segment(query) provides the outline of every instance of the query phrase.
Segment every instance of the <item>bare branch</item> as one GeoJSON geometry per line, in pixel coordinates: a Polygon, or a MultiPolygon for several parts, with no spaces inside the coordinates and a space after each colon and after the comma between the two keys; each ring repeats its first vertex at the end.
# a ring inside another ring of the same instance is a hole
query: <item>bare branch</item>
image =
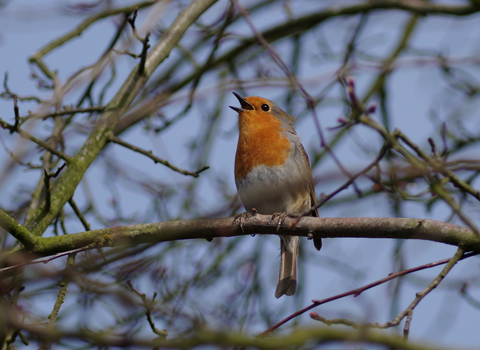
{"type": "Polygon", "coordinates": [[[3,86],[5,90],[5,92],[0,93],[0,97],[7,99],[13,98],[16,96],[17,99],[21,101],[34,101],[38,103],[42,102],[38,97],[34,96],[19,96],[19,95],[12,92],[10,90],[8,86],[8,72],[5,72],[4,77],[3,86]]]}
{"type": "Polygon", "coordinates": [[[65,167],[67,164],[66,162],[60,167],[59,167],[55,173],[50,173],[45,169],[44,168],[44,172],[45,194],[45,208],[46,212],[49,212],[51,207],[51,192],[50,179],[52,178],[56,178],[65,167]]]}
{"type": "Polygon", "coordinates": [[[90,231],[90,226],[89,224],[80,210],[74,201],[72,196],[72,198],[70,198],[68,202],[74,211],[75,213],[82,223],[86,231],[90,231]]]}
{"type": "Polygon", "coordinates": [[[25,266],[33,265],[38,264],[45,264],[61,257],[73,254],[76,254],[80,252],[91,250],[97,248],[96,243],[91,245],[80,248],[70,250],[56,254],[43,258],[25,262],[21,264],[18,264],[2,268],[0,268],[0,274],[6,273],[10,273],[11,271],[16,270],[25,266]]]}
{"type": "Polygon", "coordinates": [[[155,163],[159,163],[164,165],[173,170],[183,175],[192,176],[196,178],[200,176],[198,175],[209,168],[208,166],[204,166],[195,172],[192,172],[178,168],[167,161],[160,158],[154,155],[153,155],[152,151],[147,151],[124,141],[118,138],[111,133],[110,133],[108,137],[110,141],[111,141],[127,148],[144,155],[152,159],[155,163]]]}
{"type": "Polygon", "coordinates": [[[148,45],[150,34],[150,32],[147,32],[144,39],[142,41],[142,51],[140,55],[140,62],[138,66],[138,74],[141,75],[142,75],[145,69],[145,66],[147,55],[148,50],[150,47],[149,43],[148,45]]]}
{"type": "Polygon", "coordinates": [[[68,162],[70,158],[71,157],[67,155],[60,151],[55,148],[52,147],[47,143],[37,138],[25,131],[19,128],[16,130],[14,126],[7,123],[1,119],[0,120],[0,125],[2,128],[15,131],[23,138],[28,139],[32,141],[41,147],[60,158],[68,162]]]}
{"type": "MultiPolygon", "coordinates": [[[[389,274],[389,276],[359,288],[321,300],[313,300],[312,304],[296,312],[264,331],[258,336],[263,337],[277,328],[300,315],[320,305],[349,296],[357,296],[367,290],[401,276],[422,270],[445,264],[447,265],[440,274],[441,278],[437,277],[423,292],[427,291],[429,287],[436,283],[435,288],[452,267],[459,261],[479,254],[475,253],[463,254],[462,250],[458,249],[454,257],[427,264],[398,272],[389,274]]],[[[373,328],[388,328],[394,325],[398,325],[401,320],[408,314],[408,310],[412,311],[414,307],[418,304],[418,301],[412,309],[407,309],[401,319],[397,322],[395,321],[400,315],[392,322],[389,322],[383,325],[377,324],[379,323],[362,325],[350,321],[346,321],[342,319],[333,320],[329,321],[320,317],[315,313],[310,314],[312,318],[321,321],[326,320],[326,323],[337,324],[341,324],[360,329],[373,328]]],[[[422,297],[429,293],[430,289],[422,297]]]]}
{"type": "Polygon", "coordinates": [[[75,29],[45,46],[44,48],[37,52],[33,54],[30,58],[30,62],[34,62],[38,63],[41,58],[53,50],[67,42],[73,38],[79,35],[86,29],[91,25],[101,19],[109,17],[124,13],[130,13],[136,9],[147,7],[152,5],[156,3],[156,1],[143,1],[143,2],[135,4],[121,8],[114,8],[92,16],[87,19],[78,26],[75,29]]]}
{"type": "MultiPolygon", "coordinates": [[[[71,272],[75,263],[76,254],[75,253],[69,254],[64,272],[64,276],[60,283],[60,287],[57,298],[52,311],[48,317],[49,321],[47,328],[48,330],[53,331],[54,327],[60,308],[64,301],[66,296],[68,285],[72,277],[71,272]]],[[[40,347],[41,350],[50,349],[51,343],[51,338],[47,335],[44,339],[40,347]]]]}
{"type": "Polygon", "coordinates": [[[105,112],[105,107],[101,106],[93,106],[91,107],[79,108],[63,107],[65,109],[50,113],[40,114],[32,113],[26,116],[21,118],[23,123],[28,120],[33,119],[40,119],[44,120],[48,118],[67,115],[71,115],[79,113],[105,112]]]}
{"type": "Polygon", "coordinates": [[[141,298],[143,305],[143,306],[146,310],[146,314],[147,320],[152,330],[152,332],[160,337],[164,340],[166,340],[168,333],[166,329],[162,330],[160,330],[156,327],[151,314],[154,309],[154,302],[157,295],[155,292],[151,300],[147,299],[145,294],[138,291],[133,285],[130,280],[127,283],[130,289],[141,298]]]}

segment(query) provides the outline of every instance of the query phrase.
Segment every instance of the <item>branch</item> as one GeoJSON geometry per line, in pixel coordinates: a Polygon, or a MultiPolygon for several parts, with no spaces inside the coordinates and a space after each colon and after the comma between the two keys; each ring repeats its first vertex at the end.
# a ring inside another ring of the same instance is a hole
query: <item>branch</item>
{"type": "Polygon", "coordinates": [[[463,297],[469,304],[478,309],[480,309],[480,301],[477,300],[470,295],[467,290],[468,289],[468,285],[467,282],[465,282],[462,287],[460,291],[460,292],[463,297]]]}
{"type": "Polygon", "coordinates": [[[146,310],[146,314],[147,320],[150,326],[153,333],[157,335],[164,340],[168,337],[168,333],[166,329],[160,330],[156,327],[151,314],[154,309],[154,303],[157,293],[155,292],[151,300],[147,299],[145,294],[137,290],[133,285],[128,279],[127,284],[131,290],[141,298],[143,306],[146,310]]]}
{"type": "Polygon", "coordinates": [[[404,338],[407,339],[414,309],[425,296],[438,286],[443,279],[457,262],[473,255],[477,253],[465,255],[462,249],[458,249],[454,257],[425,265],[391,274],[388,277],[368,285],[340,295],[320,301],[316,301],[308,307],[297,312],[283,321],[270,328],[261,335],[263,336],[295,317],[315,307],[330,301],[335,300],[350,295],[356,296],[366,290],[396,278],[410,273],[444,264],[447,264],[438,276],[421,292],[417,293],[413,302],[392,321],[387,322],[383,324],[375,323],[362,324],[351,321],[347,319],[337,319],[329,320],[313,312],[310,315],[311,318],[319,321],[327,325],[339,324],[349,326],[358,329],[376,328],[383,329],[394,327],[398,325],[406,316],[407,318],[404,329],[404,338]]]}
{"type": "Polygon", "coordinates": [[[81,108],[72,108],[66,105],[63,110],[58,111],[54,112],[50,112],[42,114],[32,113],[26,116],[21,118],[23,123],[28,120],[33,119],[40,119],[44,120],[51,117],[78,114],[76,113],[84,113],[101,112],[105,111],[105,106],[96,106],[81,108]]]}
{"type": "MultiPolygon", "coordinates": [[[[41,236],[51,222],[58,214],[65,204],[72,196],[84,174],[106,145],[108,140],[107,134],[113,130],[121,117],[144,86],[152,73],[168,56],[171,51],[180,40],[191,25],[209,8],[214,4],[217,0],[195,0],[178,15],[172,23],[169,29],[151,49],[146,60],[143,75],[137,75],[138,67],[135,67],[106,107],[107,111],[99,119],[95,127],[82,147],[69,163],[65,172],[60,176],[52,193],[51,211],[45,214],[43,203],[26,223],[26,227],[31,229],[34,235],[41,236]]],[[[44,54],[49,51],[45,48],[40,52],[44,54]]]]}
{"type": "Polygon", "coordinates": [[[46,168],[45,170],[44,168],[44,174],[45,194],[45,208],[46,212],[50,212],[51,202],[51,190],[50,179],[52,178],[56,178],[63,169],[68,164],[64,161],[63,165],[58,168],[56,172],[52,173],[47,172],[46,168]]]}
{"type": "Polygon", "coordinates": [[[350,186],[359,177],[366,174],[368,172],[375,166],[377,166],[382,159],[386,154],[389,147],[388,143],[385,143],[382,147],[380,151],[378,156],[364,169],[358,173],[354,175],[349,177],[349,180],[345,182],[342,186],[328,195],[322,196],[319,202],[310,209],[299,215],[289,215],[292,217],[303,217],[312,213],[317,209],[324,205],[328,201],[342,191],[350,186]]]}
{"type": "Polygon", "coordinates": [[[138,33],[135,23],[137,17],[138,9],[137,7],[133,12],[132,16],[131,17],[127,17],[127,21],[130,25],[132,29],[133,36],[139,41],[143,43],[144,42],[144,38],[141,37],[138,33]]]}
{"type": "Polygon", "coordinates": [[[184,175],[192,176],[198,178],[200,173],[210,168],[209,166],[205,166],[194,172],[189,171],[181,169],[171,164],[167,161],[160,158],[154,155],[153,155],[152,151],[147,151],[124,141],[118,138],[111,133],[110,133],[108,137],[110,141],[116,143],[134,151],[142,154],[152,159],[156,163],[160,163],[177,172],[184,175]]]}
{"type": "MultiPolygon", "coordinates": [[[[433,170],[441,173],[453,184],[458,188],[468,193],[480,201],[480,191],[476,190],[468,184],[460,179],[451,171],[445,168],[445,163],[436,157],[431,157],[426,154],[423,150],[411,141],[408,137],[398,130],[395,130],[396,135],[418,154],[417,155],[425,161],[433,170]]],[[[432,152],[436,155],[436,147],[431,138],[429,138],[429,142],[432,147],[432,152]]]]}
{"type": "MultiPolygon", "coordinates": [[[[60,289],[55,303],[53,309],[51,313],[48,317],[49,321],[47,329],[51,331],[54,329],[54,325],[56,320],[61,306],[64,302],[66,296],[68,285],[70,281],[71,277],[71,272],[73,268],[75,261],[76,254],[70,254],[67,259],[66,266],[64,272],[64,276],[60,284],[60,289]]],[[[50,337],[46,336],[43,340],[39,350],[45,350],[50,349],[52,340],[50,337]]]]}
{"type": "Polygon", "coordinates": [[[13,218],[6,213],[0,209],[0,226],[14,237],[28,249],[33,247],[36,237],[32,235],[32,233],[19,223],[13,218]]]}
{"type": "MultiPolygon", "coordinates": [[[[405,136],[400,130],[396,129],[391,133],[384,127],[369,117],[368,112],[363,105],[359,103],[354,90],[354,81],[352,77],[347,83],[347,89],[349,97],[351,101],[352,107],[356,108],[360,114],[358,121],[367,126],[377,131],[383,137],[385,141],[391,145],[391,148],[403,156],[412,165],[424,173],[430,186],[431,191],[435,193],[447,203],[463,222],[473,230],[477,236],[480,236],[480,232],[472,220],[463,214],[460,207],[450,195],[436,176],[432,176],[429,170],[431,167],[433,172],[442,172],[445,176],[445,171],[439,170],[444,168],[443,162],[428,156],[424,151],[405,136]],[[418,159],[401,145],[397,139],[401,140],[414,151],[418,155],[418,159]]],[[[453,182],[456,186],[467,191],[476,198],[479,192],[475,190],[465,183],[465,186],[461,187],[461,181],[457,178],[456,182],[453,182]]],[[[453,181],[447,177],[446,181],[453,181]]],[[[436,152],[435,146],[434,151],[436,152]]]]}
{"type": "Polygon", "coordinates": [[[28,139],[32,141],[41,147],[60,158],[68,162],[70,158],[70,156],[69,156],[53,147],[52,147],[47,143],[37,138],[25,131],[19,128],[17,128],[13,125],[11,125],[0,119],[0,127],[10,130],[11,132],[15,131],[16,132],[23,138],[28,139]]]}
{"type": "Polygon", "coordinates": [[[332,238],[347,237],[409,239],[416,239],[433,241],[461,247],[466,251],[480,251],[480,240],[473,231],[465,227],[428,219],[396,218],[328,218],[306,217],[299,219],[294,219],[287,217],[281,227],[277,231],[278,221],[270,215],[263,215],[257,214],[239,224],[234,222],[234,217],[215,219],[183,220],[107,228],[55,237],[40,238],[35,240],[31,252],[40,256],[47,256],[90,245],[104,246],[134,245],[139,244],[191,239],[205,239],[210,240],[214,238],[258,234],[271,234],[292,235],[313,238],[332,238]]]}
{"type": "Polygon", "coordinates": [[[138,70],[138,75],[142,75],[145,68],[145,64],[147,55],[147,52],[150,47],[149,43],[148,45],[150,34],[151,34],[148,30],[143,39],[138,33],[135,25],[135,21],[137,17],[138,8],[136,8],[133,13],[132,17],[128,17],[127,20],[131,27],[132,28],[133,36],[142,43],[142,50],[141,54],[136,57],[141,57],[140,65],[139,63],[138,70]]]}
{"type": "Polygon", "coordinates": [[[13,96],[14,100],[14,108],[15,122],[12,129],[11,128],[10,133],[13,133],[18,130],[20,120],[18,103],[17,102],[17,96],[15,95],[13,96]]]}
{"type": "Polygon", "coordinates": [[[148,44],[149,40],[150,32],[147,32],[143,41],[142,42],[143,46],[142,51],[140,55],[141,60],[138,67],[138,74],[141,75],[143,74],[145,68],[145,64],[147,56],[148,49],[150,48],[150,45],[148,44]]]}
{"type": "Polygon", "coordinates": [[[464,252],[460,247],[453,257],[449,261],[439,274],[423,291],[416,294],[416,297],[409,306],[394,319],[391,323],[386,323],[393,325],[398,325],[403,318],[407,317],[407,321],[404,328],[404,338],[406,339],[408,336],[412,315],[414,309],[425,296],[438,286],[445,277],[457,262],[462,258],[464,252]]]}
{"type": "Polygon", "coordinates": [[[15,98],[21,101],[34,101],[38,103],[42,102],[38,97],[34,96],[19,96],[19,95],[12,92],[10,90],[8,86],[8,71],[6,71],[4,75],[3,88],[4,86],[5,92],[0,93],[0,98],[9,99],[13,99],[15,98]]]}
{"type": "Polygon", "coordinates": [[[59,38],[50,43],[43,48],[39,51],[33,54],[30,58],[30,62],[35,62],[56,48],[64,44],[75,37],[81,35],[84,30],[94,23],[101,19],[112,16],[124,13],[128,14],[132,12],[136,9],[150,6],[156,3],[156,1],[145,1],[140,3],[121,8],[111,9],[98,14],[92,16],[88,18],[78,26],[70,32],[59,38]]]}
{"type": "Polygon", "coordinates": [[[90,225],[87,221],[80,209],[78,207],[72,197],[72,198],[70,198],[68,202],[75,213],[80,220],[86,231],[90,231],[91,230],[90,225]]]}
{"type": "MultiPolygon", "coordinates": [[[[0,268],[0,274],[20,268],[29,265],[41,264],[45,264],[51,261],[67,255],[74,255],[80,252],[91,250],[97,247],[96,243],[88,246],[67,251],[52,255],[45,258],[33,260],[34,261],[28,261],[23,263],[2,268],[0,268]]],[[[4,261],[1,258],[0,261],[4,261]]]]}

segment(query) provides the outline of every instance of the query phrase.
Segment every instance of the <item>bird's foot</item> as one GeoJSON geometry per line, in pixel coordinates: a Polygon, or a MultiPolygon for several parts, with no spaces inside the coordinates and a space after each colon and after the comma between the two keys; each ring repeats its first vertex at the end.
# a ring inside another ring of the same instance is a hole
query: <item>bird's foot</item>
{"type": "Polygon", "coordinates": [[[256,209],[254,208],[252,208],[252,213],[248,212],[246,212],[239,214],[235,215],[233,222],[233,224],[239,224],[240,228],[244,234],[243,222],[245,221],[248,221],[250,217],[254,216],[256,213],[256,209]]]}
{"type": "Polygon", "coordinates": [[[277,232],[279,231],[284,222],[287,217],[289,217],[289,213],[285,212],[281,212],[283,213],[275,213],[273,214],[271,219],[274,220],[277,218],[278,218],[277,227],[277,232]]]}

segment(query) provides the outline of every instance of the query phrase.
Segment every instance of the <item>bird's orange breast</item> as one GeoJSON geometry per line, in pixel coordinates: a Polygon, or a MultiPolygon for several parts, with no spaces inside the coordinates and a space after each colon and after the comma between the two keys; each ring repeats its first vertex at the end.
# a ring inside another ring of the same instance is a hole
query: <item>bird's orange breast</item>
{"type": "Polygon", "coordinates": [[[235,161],[235,177],[237,181],[245,177],[255,167],[261,165],[273,167],[283,165],[289,156],[290,144],[282,128],[282,124],[279,120],[268,113],[256,111],[245,111],[239,114],[239,137],[235,161]]]}

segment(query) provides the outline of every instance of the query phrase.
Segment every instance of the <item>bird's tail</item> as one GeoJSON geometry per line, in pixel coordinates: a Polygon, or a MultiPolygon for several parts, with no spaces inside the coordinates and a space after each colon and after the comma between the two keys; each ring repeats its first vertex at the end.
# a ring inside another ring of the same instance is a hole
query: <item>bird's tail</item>
{"type": "Polygon", "coordinates": [[[290,296],[295,294],[297,287],[297,264],[299,248],[299,236],[280,236],[281,240],[281,256],[279,277],[275,294],[275,297],[278,298],[285,294],[290,296]]]}

